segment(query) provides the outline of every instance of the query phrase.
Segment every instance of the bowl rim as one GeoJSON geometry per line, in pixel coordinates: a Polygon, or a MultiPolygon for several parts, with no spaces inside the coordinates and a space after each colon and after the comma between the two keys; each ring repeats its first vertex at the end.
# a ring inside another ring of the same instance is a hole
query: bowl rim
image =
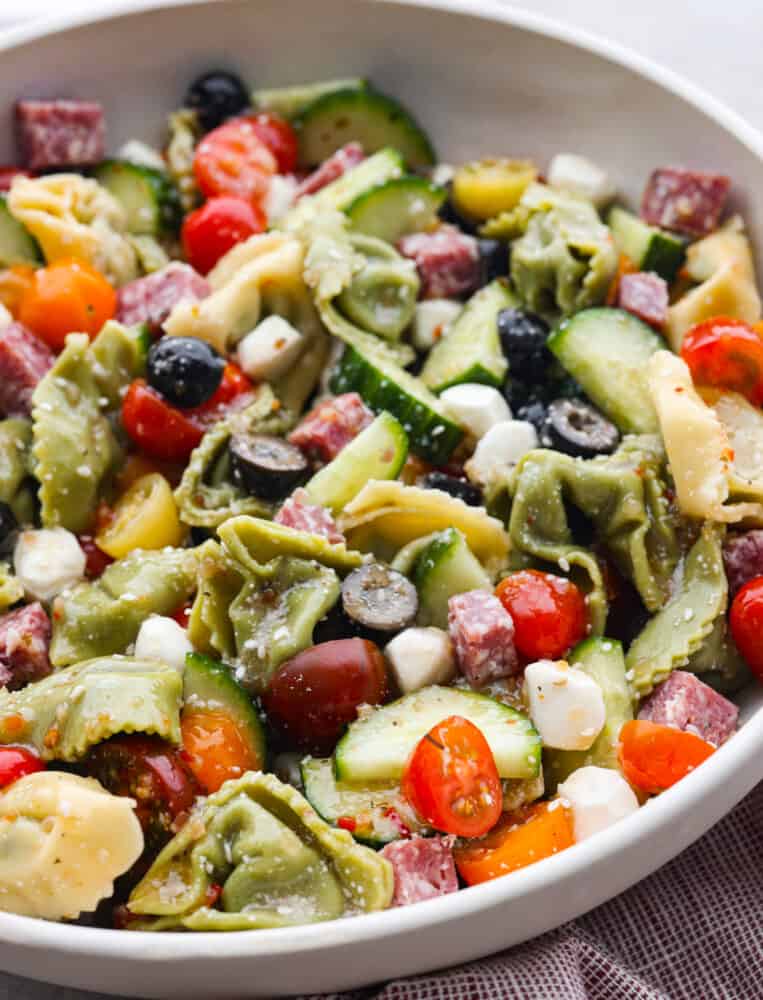
{"type": "MultiPolygon", "coordinates": [[[[127,932],[55,923],[0,911],[0,942],[25,948],[64,950],[85,958],[175,961],[250,958],[284,955],[304,955],[333,946],[372,941],[466,918],[476,912],[536,893],[549,883],[581,875],[595,863],[612,858],[631,844],[652,837],[701,805],[707,788],[722,785],[743,770],[748,778],[739,783],[737,801],[763,778],[763,706],[754,713],[728,743],[719,748],[700,768],[625,820],[559,854],[500,879],[406,907],[355,916],[348,920],[300,925],[296,935],[294,927],[240,931],[226,934],[211,932],[127,932]]],[[[682,99],[721,126],[757,157],[763,161],[763,134],[723,102],[679,74],[616,42],[551,17],[493,0],[362,0],[364,4],[381,3],[402,8],[412,7],[501,22],[575,47],[630,70],[682,99]]],[[[109,0],[96,12],[81,10],[59,13],[5,30],[0,40],[0,53],[66,30],[159,10],[235,2],[231,0],[109,0]]]]}

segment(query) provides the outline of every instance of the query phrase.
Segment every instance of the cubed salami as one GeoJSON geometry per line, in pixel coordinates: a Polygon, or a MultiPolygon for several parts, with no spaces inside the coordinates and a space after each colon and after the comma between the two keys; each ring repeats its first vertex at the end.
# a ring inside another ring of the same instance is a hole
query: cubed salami
{"type": "Polygon", "coordinates": [[[421,281],[421,297],[425,299],[451,298],[465,295],[475,290],[480,280],[480,260],[477,240],[473,237],[463,233],[453,225],[442,225],[432,233],[416,233],[403,237],[398,244],[398,249],[403,256],[414,261],[421,281]]]}
{"type": "Polygon", "coordinates": [[[448,629],[455,650],[458,667],[473,687],[480,687],[492,680],[509,676],[517,672],[520,666],[514,642],[514,624],[511,616],[497,597],[487,591],[473,590],[451,597],[448,602],[448,629]]]}
{"type": "Polygon", "coordinates": [[[288,440],[302,449],[308,454],[326,462],[330,461],[373,420],[373,415],[358,393],[350,392],[321,402],[310,412],[290,434],[288,440]]]}
{"type": "Polygon", "coordinates": [[[273,519],[276,523],[299,530],[324,536],[330,543],[340,543],[345,541],[344,535],[340,532],[332,515],[326,508],[311,502],[308,493],[300,487],[286,500],[273,519]]]}
{"type": "Polygon", "coordinates": [[[724,563],[730,591],[732,596],[743,586],[751,580],[763,575],[763,529],[754,529],[742,534],[730,535],[724,543],[723,552],[724,563]]]}
{"type": "Polygon", "coordinates": [[[666,321],[669,302],[669,292],[667,282],[657,274],[640,272],[632,274],[624,274],[619,280],[617,306],[628,311],[652,326],[661,327],[666,321]]]}
{"type": "Polygon", "coordinates": [[[210,294],[211,289],[207,281],[188,264],[175,261],[160,270],[131,282],[120,288],[118,293],[117,318],[120,322],[130,325],[146,322],[157,332],[174,307],[181,301],[199,302],[210,294]]]}
{"type": "Polygon", "coordinates": [[[654,691],[642,704],[637,718],[691,732],[718,747],[735,732],[739,711],[738,707],[699,679],[696,675],[685,671],[675,670],[654,691]]]}
{"type": "Polygon", "coordinates": [[[295,200],[304,195],[313,194],[340,177],[350,169],[363,161],[365,157],[362,146],[357,142],[351,142],[335,152],[329,157],[314,171],[304,178],[298,186],[295,193],[295,200]]]}
{"type": "Polygon", "coordinates": [[[40,170],[48,168],[94,164],[103,159],[105,146],[105,128],[103,110],[99,103],[69,100],[21,100],[16,104],[16,118],[20,149],[25,165],[32,170],[40,170]]]}
{"type": "Polygon", "coordinates": [[[55,356],[43,342],[19,323],[11,323],[0,330],[0,409],[7,416],[27,416],[31,410],[31,398],[37,384],[52,366],[55,356]]]}
{"type": "Polygon", "coordinates": [[[651,175],[642,198],[641,215],[648,223],[693,236],[703,236],[717,228],[728,195],[730,180],[727,176],[675,167],[657,168],[651,175]]]}
{"type": "Polygon", "coordinates": [[[386,845],[380,853],[392,865],[394,872],[394,885],[393,906],[403,906],[455,892],[458,888],[458,881],[452,849],[453,839],[449,837],[438,837],[426,838],[417,836],[410,839],[395,841],[386,845]]]}
{"type": "Polygon", "coordinates": [[[52,671],[48,653],[51,636],[51,623],[41,604],[36,602],[0,616],[0,687],[4,686],[14,690],[48,675],[52,671]]]}

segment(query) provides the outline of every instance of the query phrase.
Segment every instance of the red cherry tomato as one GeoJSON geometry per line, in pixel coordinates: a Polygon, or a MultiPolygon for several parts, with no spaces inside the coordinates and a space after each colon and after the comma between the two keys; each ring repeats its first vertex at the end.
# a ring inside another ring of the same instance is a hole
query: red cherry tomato
{"type": "Polygon", "coordinates": [[[273,154],[277,161],[279,173],[284,174],[292,173],[296,170],[298,155],[298,139],[295,131],[287,121],[275,113],[269,112],[264,112],[248,117],[255,133],[273,154]]]}
{"type": "Polygon", "coordinates": [[[496,594],[513,618],[515,629],[515,642],[517,650],[525,657],[531,660],[562,657],[585,636],[588,624],[588,616],[584,598],[577,586],[565,578],[534,570],[524,570],[512,574],[501,582],[496,589],[496,594]]]}
{"type": "Polygon", "coordinates": [[[681,356],[690,369],[693,381],[699,385],[716,387],[740,393],[756,406],[763,404],[763,338],[743,321],[726,317],[717,317],[694,326],[685,336],[681,349],[681,356]]]}
{"type": "Polygon", "coordinates": [[[189,409],[184,412],[191,421],[205,431],[229,411],[233,409],[239,409],[248,404],[254,387],[251,381],[238,366],[230,362],[225,365],[221,382],[214,394],[201,406],[189,409]]]}
{"type": "Polygon", "coordinates": [[[14,179],[19,176],[28,177],[33,176],[29,171],[13,166],[0,166],[0,192],[5,192],[9,191],[14,179]]]}
{"type": "Polygon", "coordinates": [[[621,729],[618,757],[625,778],[635,787],[645,792],[656,793],[670,787],[696,768],[714,752],[716,748],[695,734],[645,720],[635,720],[626,723],[621,729]]]}
{"type": "Polygon", "coordinates": [[[188,458],[203,436],[203,430],[184,413],[167,403],[160,394],[146,384],[142,378],[131,383],[123,401],[122,420],[126,431],[135,444],[146,454],[155,458],[182,461],[188,458]]]}
{"type": "Polygon", "coordinates": [[[183,628],[187,628],[189,623],[190,616],[192,608],[192,603],[186,602],[179,606],[170,616],[183,628]]]}
{"type": "Polygon", "coordinates": [[[408,762],[402,778],[402,791],[422,820],[435,829],[464,837],[478,837],[487,833],[497,822],[501,815],[503,799],[500,779],[493,755],[483,734],[473,723],[459,716],[452,716],[437,724],[419,741],[408,762]]]}
{"type": "Polygon", "coordinates": [[[207,274],[224,255],[235,245],[245,240],[250,236],[264,231],[267,227],[267,220],[262,208],[240,197],[220,196],[212,198],[185,218],[182,229],[182,241],[185,254],[190,264],[202,274],[207,274]]]}
{"type": "Polygon", "coordinates": [[[752,672],[763,682],[763,643],[760,639],[763,635],[763,577],[757,577],[746,584],[738,591],[732,603],[730,613],[730,625],[733,639],[752,672]]]}
{"type": "Polygon", "coordinates": [[[0,750],[0,788],[4,788],[25,776],[45,769],[45,764],[37,754],[23,747],[3,746],[0,750]]]}
{"type": "Polygon", "coordinates": [[[321,643],[298,654],[279,668],[263,697],[263,705],[270,720],[294,746],[306,751],[321,754],[330,754],[345,727],[356,718],[358,707],[363,704],[379,704],[385,699],[388,689],[385,660],[380,650],[372,642],[358,638],[350,638],[321,643]]]}
{"type": "Polygon", "coordinates": [[[193,169],[199,188],[208,197],[219,195],[233,195],[259,204],[267,192],[270,178],[278,169],[277,159],[258,134],[250,117],[241,117],[229,121],[208,133],[196,147],[193,169]]]}
{"type": "Polygon", "coordinates": [[[98,547],[92,535],[81,535],[78,539],[80,546],[85,554],[86,558],[85,576],[89,579],[97,579],[114,559],[98,547]]]}

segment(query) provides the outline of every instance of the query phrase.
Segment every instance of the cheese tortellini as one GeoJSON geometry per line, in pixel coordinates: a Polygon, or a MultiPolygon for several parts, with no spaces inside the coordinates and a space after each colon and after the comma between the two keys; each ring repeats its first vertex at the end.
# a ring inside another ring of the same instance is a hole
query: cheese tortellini
{"type": "Polygon", "coordinates": [[[82,913],[93,911],[101,900],[112,895],[114,879],[128,870],[142,854],[144,843],[141,827],[135,815],[133,799],[111,795],[96,780],[48,770],[23,777],[0,795],[0,910],[51,920],[75,919],[82,913]]]}

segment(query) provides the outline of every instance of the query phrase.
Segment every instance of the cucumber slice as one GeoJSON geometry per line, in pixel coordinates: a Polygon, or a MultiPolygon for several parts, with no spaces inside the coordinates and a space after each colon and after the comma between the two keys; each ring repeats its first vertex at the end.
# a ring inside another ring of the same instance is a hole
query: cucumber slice
{"type": "Polygon", "coordinates": [[[376,847],[400,838],[407,831],[420,834],[427,831],[403,796],[398,783],[388,783],[362,788],[336,782],[332,760],[307,758],[301,763],[301,774],[305,797],[324,820],[337,827],[339,819],[349,821],[342,824],[345,829],[349,829],[357,840],[376,847]]]}
{"type": "Polygon", "coordinates": [[[360,195],[346,210],[354,230],[395,244],[403,235],[428,229],[436,223],[438,211],[447,197],[446,190],[421,177],[413,175],[406,175],[386,182],[360,195]]]}
{"type": "Polygon", "coordinates": [[[367,81],[361,78],[346,78],[278,88],[257,89],[252,94],[252,104],[256,109],[272,111],[289,120],[301,114],[307,107],[318,99],[328,94],[347,89],[364,90],[368,87],[367,81]]]}
{"type": "Polygon", "coordinates": [[[519,300],[504,280],[497,279],[477,292],[468,302],[447,333],[433,347],[421,372],[421,379],[428,388],[438,393],[455,384],[478,382],[498,387],[502,385],[508,366],[501,347],[497,325],[497,316],[502,309],[519,307],[519,300]]]}
{"type": "Polygon", "coordinates": [[[412,576],[419,595],[419,608],[417,624],[426,626],[433,625],[447,630],[448,618],[448,601],[451,596],[473,589],[483,589],[492,591],[492,581],[479,561],[470,550],[463,534],[455,528],[449,528],[437,534],[417,559],[412,576]]]}
{"type": "Polygon", "coordinates": [[[461,689],[432,686],[412,693],[376,710],[352,723],[335,749],[334,766],[337,779],[355,784],[400,780],[408,758],[419,741],[437,724],[452,715],[459,715],[469,720],[481,730],[492,750],[500,777],[505,778],[534,778],[540,772],[541,744],[539,735],[525,715],[489,696],[461,689]]]}
{"type": "Polygon", "coordinates": [[[621,642],[609,639],[597,637],[585,640],[574,649],[569,658],[571,664],[580,668],[597,682],[602,690],[606,712],[605,725],[591,748],[585,751],[545,750],[544,755],[544,767],[547,789],[550,793],[576,769],[590,764],[614,769],[618,768],[617,744],[622,726],[633,719],[632,699],[626,675],[626,666],[621,642]]]}
{"type": "Polygon", "coordinates": [[[622,433],[655,433],[660,429],[647,384],[646,362],[653,353],[666,347],[664,340],[642,321],[624,310],[607,308],[592,308],[580,312],[561,323],[550,336],[546,344],[562,365],[579,383],[590,398],[617,426],[622,433]]]}
{"type": "Polygon", "coordinates": [[[299,136],[300,162],[309,165],[317,165],[349,141],[359,141],[367,153],[372,153],[390,145],[399,151],[408,165],[416,169],[434,165],[436,157],[428,137],[404,107],[393,98],[365,88],[347,88],[321,96],[305,109],[296,124],[299,136]]]}
{"type": "Polygon", "coordinates": [[[14,265],[25,264],[35,266],[43,262],[41,251],[36,241],[21,223],[9,211],[6,197],[0,194],[0,267],[10,267],[14,265]]]}
{"type": "Polygon", "coordinates": [[[463,431],[444,411],[436,397],[432,395],[420,380],[397,365],[380,351],[348,345],[331,377],[330,384],[331,390],[338,394],[355,390],[375,412],[388,411],[400,422],[408,435],[411,451],[434,464],[444,464],[463,437],[463,431]]]}
{"type": "Polygon", "coordinates": [[[337,457],[313,476],[304,488],[314,501],[337,514],[351,501],[369,480],[395,479],[404,465],[408,452],[408,436],[400,422],[387,412],[382,412],[378,417],[341,451],[337,457]]]}
{"type": "Polygon", "coordinates": [[[648,224],[633,214],[620,207],[615,207],[610,211],[607,221],[614,240],[619,250],[630,258],[639,270],[655,272],[671,284],[685,260],[687,244],[678,237],[648,224]]]}
{"type": "Polygon", "coordinates": [[[138,235],[158,235],[177,232],[182,216],[182,210],[178,190],[165,172],[123,160],[108,160],[100,164],[93,172],[97,181],[108,190],[123,206],[127,214],[127,227],[130,233],[138,235]]]}
{"type": "Polygon", "coordinates": [[[261,769],[266,765],[266,744],[264,728],[255,706],[246,691],[235,679],[230,669],[223,664],[207,656],[197,653],[187,653],[186,657],[183,682],[184,688],[184,711],[206,710],[223,714],[233,721],[249,752],[249,756],[252,761],[252,770],[256,769],[254,763],[261,769]]]}

